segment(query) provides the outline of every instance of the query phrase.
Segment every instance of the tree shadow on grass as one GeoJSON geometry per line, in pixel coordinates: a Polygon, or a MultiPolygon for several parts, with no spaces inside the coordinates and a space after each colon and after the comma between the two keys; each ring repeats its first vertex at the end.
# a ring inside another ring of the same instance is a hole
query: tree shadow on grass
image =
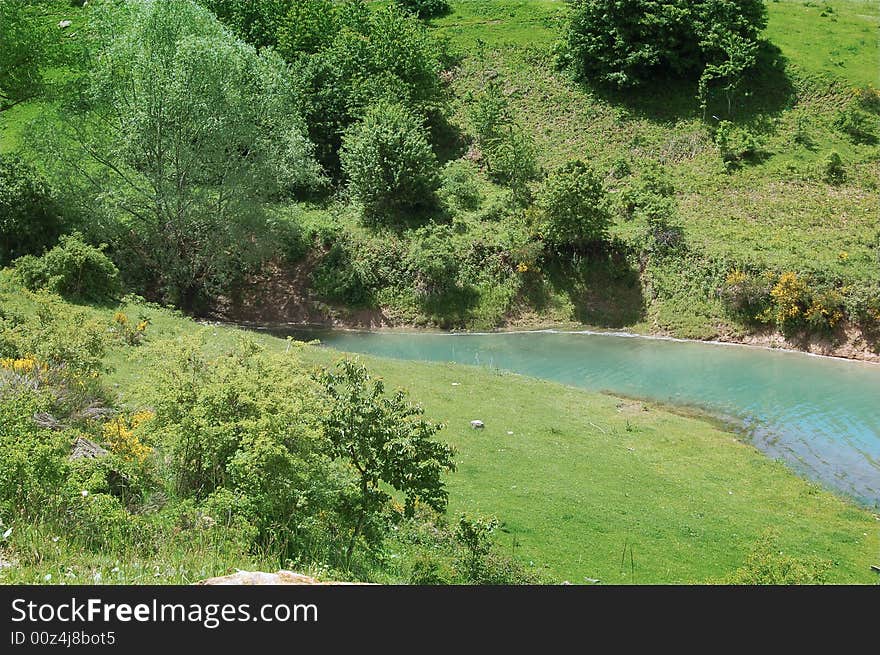
{"type": "Polygon", "coordinates": [[[796,100],[796,91],[787,72],[787,61],[778,47],[767,41],[759,43],[758,61],[754,70],[746,74],[745,82],[728,107],[728,99],[719,91],[713,91],[704,115],[697,98],[697,79],[670,78],[659,76],[635,89],[617,89],[584,82],[592,93],[607,102],[624,110],[630,118],[637,118],[672,124],[683,119],[728,120],[737,124],[761,130],[769,126],[769,118],[792,106],[796,100]]]}
{"type": "MultiPolygon", "coordinates": [[[[621,248],[614,246],[603,252],[590,253],[578,262],[568,261],[555,261],[545,267],[549,285],[555,293],[564,294],[574,306],[574,317],[578,322],[599,327],[618,328],[635,324],[645,318],[646,308],[638,271],[632,267],[621,248]]],[[[539,298],[531,299],[540,303],[539,298]]]]}

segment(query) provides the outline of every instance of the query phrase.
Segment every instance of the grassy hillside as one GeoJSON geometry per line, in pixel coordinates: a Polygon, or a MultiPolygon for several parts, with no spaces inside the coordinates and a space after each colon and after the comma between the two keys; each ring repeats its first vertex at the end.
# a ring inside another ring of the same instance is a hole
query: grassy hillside
{"type": "MultiPolygon", "coordinates": [[[[880,550],[880,535],[875,516],[803,480],[707,419],[675,413],[661,407],[590,393],[547,382],[471,367],[423,364],[364,358],[370,369],[385,378],[389,388],[404,387],[424,405],[428,416],[447,425],[441,437],[457,447],[459,471],[449,476],[450,513],[495,514],[502,521],[501,548],[551,580],[581,583],[588,577],[608,583],[685,583],[727,580],[765,542],[775,553],[828,565],[827,581],[872,583],[870,567],[880,550]],[[476,417],[486,421],[485,431],[473,431],[468,423],[476,417]]],[[[243,333],[228,327],[202,326],[172,313],[152,307],[127,306],[125,312],[150,316],[147,342],[138,348],[113,346],[106,362],[113,368],[106,380],[125,408],[142,410],[158,353],[185,335],[201,334],[207,350],[219,353],[231,348],[243,333]]],[[[106,579],[144,581],[125,553],[66,551],[50,541],[30,544],[40,558],[24,569],[3,569],[0,575],[7,582],[39,580],[48,573],[56,577],[68,566],[85,578],[102,569],[106,579]],[[123,574],[110,575],[109,569],[123,561],[123,574]]],[[[135,559],[144,571],[160,565],[159,581],[185,581],[200,571],[219,572],[231,566],[275,566],[258,558],[202,553],[198,557],[177,553],[178,561],[135,559]]],[[[374,574],[379,581],[407,580],[409,546],[392,541],[389,558],[399,565],[374,574]]],[[[342,354],[314,346],[305,350],[305,360],[315,366],[329,365],[342,354]]],[[[269,351],[284,351],[286,341],[259,334],[252,336],[269,351]]],[[[29,303],[13,294],[4,300],[21,309],[29,303]]],[[[94,310],[109,325],[114,309],[94,310]]],[[[32,539],[49,539],[37,532],[32,539]]]]}
{"type": "MultiPolygon", "coordinates": [[[[441,159],[462,157],[474,131],[469,112],[491,81],[500,85],[517,124],[534,140],[540,165],[547,171],[572,159],[585,159],[602,175],[612,203],[648,167],[659,164],[674,187],[687,254],[662,260],[642,253],[645,222],[617,215],[610,233],[616,244],[609,260],[587,256],[568,261],[546,255],[537,267],[524,252],[520,214],[507,208],[507,192],[481,173],[476,181],[482,197],[478,207],[449,216],[413,217],[412,223],[390,228],[365,227],[358,209],[335,197],[309,203],[284,202],[275,208],[276,221],[296,224],[304,241],[288,252],[274,292],[267,292],[265,276],[238,291],[252,317],[236,313],[235,318],[276,318],[278,312],[257,313],[264,299],[286,288],[317,305],[315,313],[350,315],[351,306],[383,314],[385,322],[479,328],[510,324],[584,324],[707,339],[773,329],[733,314],[718,295],[729,272],[746,269],[773,277],[790,270],[821,288],[837,291],[850,316],[863,297],[875,297],[879,283],[880,148],[874,138],[856,142],[836,126],[841,111],[853,104],[858,90],[878,86],[880,10],[875,3],[849,0],[768,2],[769,21],[760,69],[750,76],[750,87],[728,114],[725,106],[712,104],[705,116],[696,106],[694,83],[668,83],[635,92],[615,93],[572,79],[555,66],[555,50],[565,28],[566,4],[557,0],[457,0],[448,14],[428,21],[431,33],[447,42],[455,63],[448,76],[452,110],[450,130],[459,140],[443,144],[441,159]],[[477,268],[461,272],[461,289],[442,298],[425,300],[412,291],[412,281],[392,268],[417,241],[413,229],[421,222],[453,225],[454,250],[477,268]],[[726,168],[713,135],[721,120],[732,121],[734,132],[754,142],[753,155],[726,168]],[[841,157],[844,180],[836,185],[825,181],[824,164],[833,152],[841,157]]],[[[0,153],[20,150],[24,125],[40,112],[40,99],[0,114],[0,153]]],[[[75,21],[62,38],[73,43],[87,14],[58,2],[45,18],[54,23],[62,15],[75,21]]]]}

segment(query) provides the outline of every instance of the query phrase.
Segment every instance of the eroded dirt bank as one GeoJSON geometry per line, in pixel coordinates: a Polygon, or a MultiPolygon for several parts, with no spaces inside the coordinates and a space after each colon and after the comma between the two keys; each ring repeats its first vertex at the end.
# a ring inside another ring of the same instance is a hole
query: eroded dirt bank
{"type": "MultiPolygon", "coordinates": [[[[314,262],[308,258],[292,268],[284,269],[276,265],[267,266],[264,271],[251,277],[233,297],[221,298],[206,318],[248,326],[279,327],[318,327],[348,329],[426,329],[395,318],[394,313],[381,308],[355,309],[328,304],[313,296],[309,289],[314,262]]],[[[703,340],[806,352],[811,354],[880,363],[880,343],[868,339],[857,326],[844,322],[832,337],[791,338],[776,331],[745,334],[722,325],[717,327],[717,334],[703,340]]],[[[504,331],[548,329],[605,331],[604,327],[575,323],[560,324],[544,321],[537,315],[521,316],[512,316],[495,330],[504,331]]],[[[624,331],[647,336],[676,338],[675,334],[662,330],[624,328],[607,331],[624,331]]]]}

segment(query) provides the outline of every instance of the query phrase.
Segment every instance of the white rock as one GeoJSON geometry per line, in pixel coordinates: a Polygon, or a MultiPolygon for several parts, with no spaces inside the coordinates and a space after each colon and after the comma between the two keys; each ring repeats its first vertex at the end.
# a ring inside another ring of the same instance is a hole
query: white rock
{"type": "Polygon", "coordinates": [[[61,20],[58,24],[59,29],[64,29],[69,27],[72,23],[72,21],[70,20],[61,20]]]}
{"type": "Polygon", "coordinates": [[[483,421],[479,420],[472,420],[470,423],[472,429],[480,429],[484,428],[484,425],[483,421]]]}

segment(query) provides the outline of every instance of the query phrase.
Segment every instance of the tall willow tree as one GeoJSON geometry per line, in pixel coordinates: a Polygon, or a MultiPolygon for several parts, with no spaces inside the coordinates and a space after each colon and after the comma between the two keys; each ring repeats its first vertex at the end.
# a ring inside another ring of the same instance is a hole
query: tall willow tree
{"type": "Polygon", "coordinates": [[[225,286],[244,267],[265,257],[269,239],[260,237],[266,226],[264,202],[315,182],[319,175],[284,62],[270,53],[260,54],[251,46],[238,41],[209,11],[188,0],[155,0],[113,5],[96,13],[90,62],[82,79],[73,84],[59,114],[45,118],[33,141],[54,164],[55,181],[77,186],[78,196],[103,220],[99,228],[116,236],[119,265],[139,286],[188,309],[225,286]]]}

